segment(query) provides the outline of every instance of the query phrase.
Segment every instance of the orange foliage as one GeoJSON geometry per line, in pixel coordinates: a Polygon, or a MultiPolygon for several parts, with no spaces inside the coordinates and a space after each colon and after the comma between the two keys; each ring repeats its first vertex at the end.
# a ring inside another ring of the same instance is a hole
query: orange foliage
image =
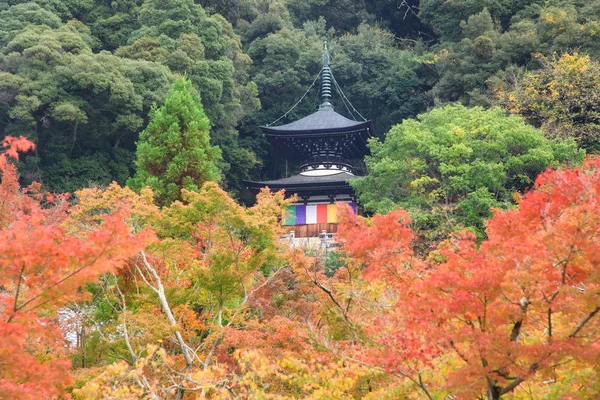
{"type": "Polygon", "coordinates": [[[339,237],[341,242],[354,258],[365,264],[366,267],[363,276],[367,278],[393,278],[404,280],[406,274],[412,274],[419,262],[414,256],[412,245],[415,235],[409,227],[410,218],[407,212],[403,210],[395,210],[385,215],[377,215],[368,220],[354,214],[348,205],[340,203],[338,207],[339,229],[339,237]]]}
{"type": "Polygon", "coordinates": [[[227,398],[233,395],[267,398],[378,398],[406,393],[397,384],[401,377],[415,384],[426,397],[477,398],[497,399],[527,384],[536,385],[536,377],[559,379],[561,373],[572,374],[564,363],[586,367],[588,378],[600,359],[600,159],[588,158],[583,167],[544,172],[536,181],[535,189],[518,199],[518,209],[496,212],[488,224],[488,239],[480,244],[466,231],[443,243],[425,260],[415,254],[409,215],[401,210],[368,218],[356,217],[348,206],[338,205],[339,237],[343,252],[334,274],[325,274],[321,254],[310,257],[297,248],[287,254],[279,240],[281,211],[287,204],[282,194],[261,193],[256,207],[244,209],[213,183],[205,185],[199,193],[184,192],[185,201],[161,209],[154,205],[151,191],[136,194],[113,183],[107,190],[89,189],[79,192],[80,204],[71,207],[66,197],[43,193],[39,185],[20,189],[14,167],[5,158],[32,147],[20,139],[3,142],[8,149],[0,157],[0,398],[63,398],[71,381],[65,341],[58,327],[57,311],[67,303],[83,299],[81,287],[106,272],[119,272],[104,288],[117,305],[113,328],[122,332],[130,361],[91,371],[93,378],[73,394],[95,399],[106,393],[131,399],[141,395],[227,398]],[[160,241],[148,231],[156,227],[160,241]]]}
{"type": "Polygon", "coordinates": [[[0,341],[0,398],[35,398],[42,399],[66,396],[64,390],[72,382],[68,370],[70,362],[64,360],[65,343],[57,327],[59,309],[68,302],[81,298],[81,286],[96,279],[102,273],[113,270],[123,264],[127,258],[139,251],[150,237],[145,232],[137,236],[131,235],[125,220],[127,214],[125,210],[109,215],[102,226],[88,232],[80,237],[69,236],[62,225],[68,214],[68,206],[63,196],[58,196],[57,204],[42,206],[38,192],[21,190],[18,183],[14,166],[7,163],[4,156],[15,156],[15,151],[31,149],[34,145],[22,138],[16,139],[7,138],[3,143],[9,149],[0,156],[0,169],[2,176],[0,189],[0,341]]]}
{"type": "Polygon", "coordinates": [[[488,225],[488,239],[478,247],[473,235],[466,233],[441,245],[427,264],[414,258],[410,249],[411,234],[407,227],[408,219],[404,212],[394,212],[368,221],[345,214],[340,225],[340,234],[348,253],[365,264],[364,277],[388,291],[392,289],[395,295],[388,298],[393,306],[375,317],[371,317],[365,331],[375,338],[371,346],[363,346],[363,358],[368,362],[402,374],[414,369],[417,360],[424,366],[433,366],[436,357],[454,356],[458,361],[454,367],[447,366],[447,386],[456,398],[473,398],[484,393],[491,399],[498,399],[537,375],[548,376],[558,373],[561,364],[571,360],[596,365],[600,360],[600,227],[600,159],[589,157],[583,167],[544,172],[537,180],[535,188],[520,200],[519,208],[503,212],[498,210],[488,225]]]}
{"type": "Polygon", "coordinates": [[[8,162],[8,158],[11,158],[17,160],[19,159],[19,152],[26,152],[35,149],[35,145],[33,142],[22,136],[16,138],[11,136],[7,136],[1,141],[0,146],[4,148],[4,150],[0,155],[0,170],[3,172],[8,162]]]}

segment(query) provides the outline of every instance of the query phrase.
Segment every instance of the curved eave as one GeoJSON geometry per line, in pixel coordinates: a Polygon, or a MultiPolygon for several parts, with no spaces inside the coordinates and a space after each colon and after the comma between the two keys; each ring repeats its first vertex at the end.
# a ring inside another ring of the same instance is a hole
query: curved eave
{"type": "Polygon", "coordinates": [[[289,123],[272,127],[264,127],[270,132],[325,132],[355,130],[361,126],[363,126],[366,121],[358,121],[347,118],[331,109],[319,109],[319,110],[302,118],[289,123]]]}
{"type": "MultiPolygon", "coordinates": [[[[244,184],[251,190],[258,191],[261,189],[266,187],[273,191],[285,190],[288,193],[300,193],[320,191],[329,191],[333,190],[353,193],[353,190],[348,181],[348,180],[329,182],[319,182],[297,183],[288,184],[284,183],[279,183],[272,181],[244,181],[244,184]]],[[[351,179],[361,178],[359,175],[351,179]]]]}

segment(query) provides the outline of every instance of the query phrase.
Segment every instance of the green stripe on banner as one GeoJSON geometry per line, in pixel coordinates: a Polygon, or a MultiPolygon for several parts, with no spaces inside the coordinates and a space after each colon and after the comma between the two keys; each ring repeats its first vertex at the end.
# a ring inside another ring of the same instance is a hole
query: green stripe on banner
{"type": "Polygon", "coordinates": [[[284,225],[295,225],[296,223],[296,207],[292,205],[287,207],[285,213],[284,225]]]}

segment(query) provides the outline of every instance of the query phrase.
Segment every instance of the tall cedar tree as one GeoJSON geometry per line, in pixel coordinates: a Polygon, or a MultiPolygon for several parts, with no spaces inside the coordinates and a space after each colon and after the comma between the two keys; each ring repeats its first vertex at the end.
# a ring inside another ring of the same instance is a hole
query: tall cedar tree
{"type": "Polygon", "coordinates": [[[218,182],[222,174],[216,163],[221,159],[221,152],[218,147],[210,145],[210,122],[205,114],[199,97],[194,95],[190,79],[183,78],[175,82],[162,107],[152,109],[150,123],[140,135],[136,155],[137,172],[135,176],[128,180],[128,185],[138,191],[147,186],[152,189],[159,204],[167,205],[181,198],[181,188],[192,191],[198,191],[203,182],[210,181],[218,182]]]}

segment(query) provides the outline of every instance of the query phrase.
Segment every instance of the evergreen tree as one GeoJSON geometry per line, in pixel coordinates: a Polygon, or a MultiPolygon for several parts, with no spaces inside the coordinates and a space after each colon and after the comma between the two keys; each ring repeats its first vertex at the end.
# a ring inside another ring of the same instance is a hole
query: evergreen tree
{"type": "Polygon", "coordinates": [[[140,135],[136,156],[137,171],[134,177],[128,180],[128,185],[137,191],[147,186],[151,187],[160,205],[167,205],[182,197],[180,193],[182,188],[196,192],[204,181],[220,181],[221,172],[217,165],[221,158],[221,152],[218,147],[210,145],[210,122],[205,114],[199,98],[193,94],[190,80],[183,78],[175,82],[162,107],[152,109],[151,119],[147,127],[140,135]]]}
{"type": "Polygon", "coordinates": [[[128,39],[129,46],[119,47],[115,53],[121,57],[148,60],[168,66],[172,72],[187,75],[202,98],[204,109],[211,122],[212,130],[211,144],[221,148],[223,161],[220,166],[223,173],[223,186],[237,194],[244,188],[242,180],[249,178],[249,172],[259,164],[255,154],[240,143],[237,125],[242,118],[255,112],[260,106],[257,96],[257,86],[249,79],[248,70],[252,62],[242,49],[240,39],[229,22],[219,15],[208,15],[201,5],[191,0],[149,0],[143,2],[139,9],[140,28],[133,32],[128,39]]]}

